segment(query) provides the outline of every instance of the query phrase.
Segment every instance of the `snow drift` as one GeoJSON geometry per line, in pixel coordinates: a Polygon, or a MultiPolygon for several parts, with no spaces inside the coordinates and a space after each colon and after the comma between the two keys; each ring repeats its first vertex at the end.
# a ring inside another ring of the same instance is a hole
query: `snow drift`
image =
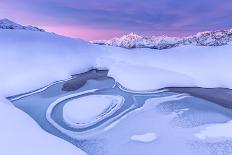
{"type": "Polygon", "coordinates": [[[0,119],[1,127],[0,138],[1,136],[0,144],[1,148],[0,150],[0,154],[7,155],[17,155],[15,154],[22,155],[52,155],[50,154],[62,155],[66,154],[73,155],[84,155],[85,153],[80,150],[73,145],[71,145],[67,142],[52,135],[43,131],[28,115],[23,112],[13,107],[13,105],[4,99],[0,97],[0,119]]]}
{"type": "Polygon", "coordinates": [[[45,32],[40,32],[16,30],[0,30],[0,60],[2,65],[0,67],[1,80],[0,87],[0,94],[6,97],[33,90],[49,84],[55,81],[69,78],[73,74],[81,73],[93,68],[104,69],[109,69],[109,76],[113,77],[125,87],[129,89],[138,90],[151,90],[173,86],[180,87],[184,86],[215,87],[219,87],[232,88],[232,73],[230,73],[231,67],[232,51],[231,53],[232,45],[227,45],[215,47],[191,46],[186,46],[169,49],[163,51],[147,49],[137,49],[129,50],[121,48],[95,45],[78,39],[69,38],[45,32]]]}

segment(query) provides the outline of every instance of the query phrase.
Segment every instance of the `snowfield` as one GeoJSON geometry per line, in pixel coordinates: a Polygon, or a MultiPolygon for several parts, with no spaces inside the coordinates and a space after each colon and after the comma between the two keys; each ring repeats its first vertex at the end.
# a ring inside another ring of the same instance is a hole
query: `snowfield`
{"type": "Polygon", "coordinates": [[[89,70],[93,65],[95,58],[93,52],[98,49],[93,46],[89,43],[81,40],[73,39],[68,38],[49,33],[43,32],[37,32],[21,30],[0,30],[0,60],[2,65],[0,67],[1,80],[3,80],[0,86],[0,94],[3,94],[4,96],[8,96],[26,92],[32,90],[45,86],[55,81],[66,79],[69,78],[73,74],[78,73],[89,70]]]}
{"type": "MultiPolygon", "coordinates": [[[[56,81],[68,79],[72,75],[87,71],[94,68],[101,69],[108,69],[111,76],[124,87],[131,90],[142,91],[153,90],[165,87],[177,86],[181,87],[186,86],[192,87],[194,86],[211,88],[216,87],[232,88],[232,75],[231,71],[232,61],[232,48],[231,44],[223,46],[214,47],[186,46],[169,49],[163,51],[147,49],[136,49],[130,50],[121,48],[95,45],[78,39],[69,38],[45,32],[30,31],[24,30],[6,30],[0,29],[0,81],[0,97],[6,97],[38,89],[50,84],[56,81]]],[[[6,100],[0,100],[0,108],[1,138],[0,143],[1,145],[0,154],[10,154],[8,155],[19,154],[27,155],[36,154],[55,154],[59,155],[68,154],[70,155],[75,154],[82,153],[75,147],[46,133],[38,127],[30,117],[9,105],[6,100]],[[55,145],[56,149],[52,149],[55,145]]],[[[93,120],[92,118],[98,115],[110,104],[108,99],[104,99],[103,105],[96,110],[96,113],[83,117],[82,115],[68,116],[76,123],[85,123],[93,120]]],[[[208,137],[212,134],[207,133],[215,128],[212,127],[201,133],[199,137],[208,137]]],[[[80,108],[78,104],[75,104],[67,109],[73,108],[80,108]]],[[[81,107],[85,109],[92,105],[86,105],[81,107]]],[[[72,114],[77,112],[72,110],[72,114]]]]}
{"type": "Polygon", "coordinates": [[[51,154],[59,155],[63,155],[67,154],[72,155],[85,155],[85,153],[73,145],[48,133],[47,133],[38,126],[33,119],[28,116],[23,112],[13,107],[13,105],[6,100],[0,97],[0,119],[1,127],[0,138],[1,136],[0,144],[1,148],[0,150],[0,154],[5,155],[53,155],[51,154]]]}
{"type": "Polygon", "coordinates": [[[231,61],[232,55],[231,50],[232,46],[228,45],[215,47],[187,46],[169,49],[163,51],[147,49],[137,49],[129,50],[121,48],[95,45],[89,43],[81,40],[68,38],[44,32],[38,32],[18,30],[0,30],[0,60],[3,65],[0,66],[1,81],[0,88],[0,92],[4,97],[26,92],[45,86],[55,81],[67,79],[73,74],[84,72],[92,68],[105,69],[109,69],[109,76],[113,77],[125,87],[129,89],[140,90],[152,90],[172,86],[188,86],[211,87],[221,87],[232,88],[232,74],[229,72],[231,68],[231,61]]]}
{"type": "Polygon", "coordinates": [[[167,70],[154,67],[134,65],[122,64],[111,65],[113,66],[110,69],[109,76],[114,77],[116,80],[118,82],[124,86],[128,89],[136,91],[146,91],[153,90],[159,88],[169,87],[174,86],[180,86],[178,85],[184,86],[195,85],[194,80],[190,77],[183,74],[167,70]]]}

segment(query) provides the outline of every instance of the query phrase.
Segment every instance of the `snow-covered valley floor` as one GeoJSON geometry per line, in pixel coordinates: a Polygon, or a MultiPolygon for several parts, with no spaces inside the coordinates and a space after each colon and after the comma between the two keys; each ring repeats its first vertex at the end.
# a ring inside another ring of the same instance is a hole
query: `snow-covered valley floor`
{"type": "Polygon", "coordinates": [[[161,88],[172,87],[192,87],[215,88],[226,88],[230,91],[232,87],[231,61],[232,57],[232,48],[231,44],[215,47],[187,46],[164,50],[138,49],[131,50],[113,47],[94,45],[83,40],[69,38],[50,33],[22,30],[0,30],[0,99],[1,147],[0,154],[14,155],[16,151],[19,155],[44,154],[48,155],[53,154],[59,155],[68,154],[83,154],[98,155],[102,154],[109,155],[145,154],[150,155],[157,154],[178,155],[182,154],[227,155],[232,154],[232,140],[230,132],[231,128],[232,110],[219,105],[224,101],[230,104],[229,100],[223,100],[231,96],[226,91],[221,94],[216,94],[213,100],[209,100],[210,96],[204,95],[206,100],[199,98],[199,93],[191,96],[181,91],[169,91],[161,88]],[[107,70],[109,72],[92,72],[88,74],[83,73],[92,69],[107,70]],[[70,75],[76,75],[77,82],[70,75]],[[215,99],[216,95],[221,99],[215,99]],[[18,109],[11,104],[12,102],[18,109]]]}

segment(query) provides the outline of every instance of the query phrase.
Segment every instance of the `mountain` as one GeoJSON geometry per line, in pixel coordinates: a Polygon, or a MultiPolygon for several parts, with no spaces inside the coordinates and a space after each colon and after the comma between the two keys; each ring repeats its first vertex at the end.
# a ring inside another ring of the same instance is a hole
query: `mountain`
{"type": "Polygon", "coordinates": [[[172,48],[175,47],[186,45],[207,46],[220,46],[225,45],[232,41],[232,29],[228,30],[224,30],[212,31],[200,32],[195,35],[190,36],[186,37],[176,37],[162,36],[158,36],[146,37],[140,36],[134,33],[131,33],[127,35],[125,35],[119,38],[114,38],[110,40],[99,40],[91,41],[92,43],[102,45],[106,45],[119,47],[131,49],[132,48],[144,48],[159,49],[159,50],[172,48]]]}
{"type": "Polygon", "coordinates": [[[10,29],[25,30],[36,31],[45,32],[45,30],[32,26],[28,25],[30,26],[23,26],[14,22],[10,20],[5,18],[6,19],[1,19],[0,22],[0,29],[10,29]]]}

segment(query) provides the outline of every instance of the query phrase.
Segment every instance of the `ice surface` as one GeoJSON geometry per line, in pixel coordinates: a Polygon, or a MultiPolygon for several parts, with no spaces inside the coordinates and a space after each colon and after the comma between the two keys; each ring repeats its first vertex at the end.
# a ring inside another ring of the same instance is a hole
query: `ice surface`
{"type": "Polygon", "coordinates": [[[131,140],[135,141],[144,142],[151,142],[157,139],[157,135],[154,133],[147,133],[143,134],[131,136],[131,140]]]}
{"type": "Polygon", "coordinates": [[[23,112],[17,109],[10,103],[4,99],[0,98],[0,119],[1,127],[0,138],[1,136],[0,144],[1,148],[0,150],[0,154],[5,155],[53,155],[51,154],[62,155],[66,154],[73,155],[84,155],[85,153],[76,147],[67,142],[52,135],[44,131],[36,124],[34,120],[28,116],[23,112]]]}
{"type": "Polygon", "coordinates": [[[88,96],[77,98],[79,99],[74,99],[66,103],[63,109],[63,118],[64,120],[67,124],[72,126],[74,124],[79,125],[79,127],[83,127],[84,126],[93,124],[101,120],[109,115],[118,109],[123,102],[124,98],[120,96],[106,95],[90,95],[92,96],[88,96]]]}

